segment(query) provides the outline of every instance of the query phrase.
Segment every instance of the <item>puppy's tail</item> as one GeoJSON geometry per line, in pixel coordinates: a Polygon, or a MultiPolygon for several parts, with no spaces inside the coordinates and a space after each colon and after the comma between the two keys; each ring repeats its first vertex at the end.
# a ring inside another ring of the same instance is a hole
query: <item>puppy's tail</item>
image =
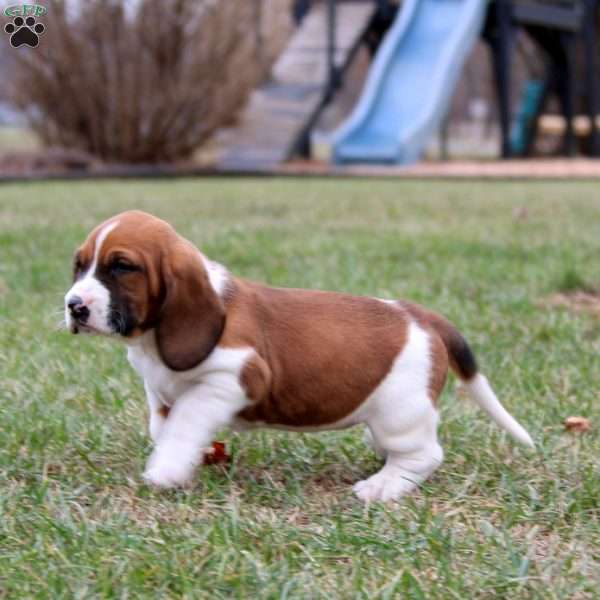
{"type": "Polygon", "coordinates": [[[486,377],[479,372],[476,360],[467,342],[457,329],[444,318],[434,313],[419,308],[421,313],[421,317],[426,319],[434,330],[439,334],[446,348],[448,354],[450,367],[460,379],[470,398],[484,410],[498,426],[505,430],[520,442],[531,447],[535,447],[532,439],[526,430],[510,415],[497,398],[486,377]]]}

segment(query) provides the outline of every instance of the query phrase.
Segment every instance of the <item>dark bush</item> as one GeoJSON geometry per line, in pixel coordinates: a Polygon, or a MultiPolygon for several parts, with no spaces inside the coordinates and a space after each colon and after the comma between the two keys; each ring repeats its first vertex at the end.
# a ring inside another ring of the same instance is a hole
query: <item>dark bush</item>
{"type": "Polygon", "coordinates": [[[253,87],[264,77],[286,36],[285,24],[289,17],[289,0],[139,0],[136,4],[126,0],[85,0],[72,5],[57,1],[48,3],[48,14],[43,18],[46,29],[38,48],[15,50],[18,66],[13,73],[11,96],[16,105],[26,111],[32,127],[46,144],[81,149],[107,161],[128,162],[148,162],[171,161],[189,156],[219,127],[231,120],[253,87]],[[284,26],[271,37],[272,25],[282,14],[284,26]]]}

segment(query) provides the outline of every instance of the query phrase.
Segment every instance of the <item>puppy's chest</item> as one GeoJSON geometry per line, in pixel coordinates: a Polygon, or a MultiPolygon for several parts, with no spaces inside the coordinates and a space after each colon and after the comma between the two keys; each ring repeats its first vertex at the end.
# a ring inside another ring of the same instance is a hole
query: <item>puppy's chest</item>
{"type": "Polygon", "coordinates": [[[148,352],[143,349],[134,347],[128,349],[127,357],[131,365],[144,381],[145,385],[151,389],[153,393],[157,395],[163,403],[170,406],[180,396],[193,385],[179,374],[172,371],[163,364],[158,355],[153,352],[148,352]]]}

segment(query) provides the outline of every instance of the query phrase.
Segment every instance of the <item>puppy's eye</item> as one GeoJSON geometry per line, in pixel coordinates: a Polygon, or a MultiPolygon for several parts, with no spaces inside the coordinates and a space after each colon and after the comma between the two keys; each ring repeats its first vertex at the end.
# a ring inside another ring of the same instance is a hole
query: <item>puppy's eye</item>
{"type": "Polygon", "coordinates": [[[138,266],[126,260],[122,259],[117,259],[110,264],[110,270],[113,275],[119,275],[139,271],[140,269],[138,266]]]}

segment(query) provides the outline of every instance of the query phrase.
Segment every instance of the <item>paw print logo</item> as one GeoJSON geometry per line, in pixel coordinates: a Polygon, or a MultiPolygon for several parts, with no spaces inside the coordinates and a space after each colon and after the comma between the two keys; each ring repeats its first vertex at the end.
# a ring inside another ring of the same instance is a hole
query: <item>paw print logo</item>
{"type": "Polygon", "coordinates": [[[15,48],[25,45],[29,46],[33,48],[37,47],[39,43],[39,36],[43,34],[45,30],[45,26],[41,23],[37,23],[33,16],[28,16],[25,20],[20,16],[16,16],[12,22],[5,25],[4,29],[7,34],[11,35],[10,40],[11,45],[15,48]]]}

